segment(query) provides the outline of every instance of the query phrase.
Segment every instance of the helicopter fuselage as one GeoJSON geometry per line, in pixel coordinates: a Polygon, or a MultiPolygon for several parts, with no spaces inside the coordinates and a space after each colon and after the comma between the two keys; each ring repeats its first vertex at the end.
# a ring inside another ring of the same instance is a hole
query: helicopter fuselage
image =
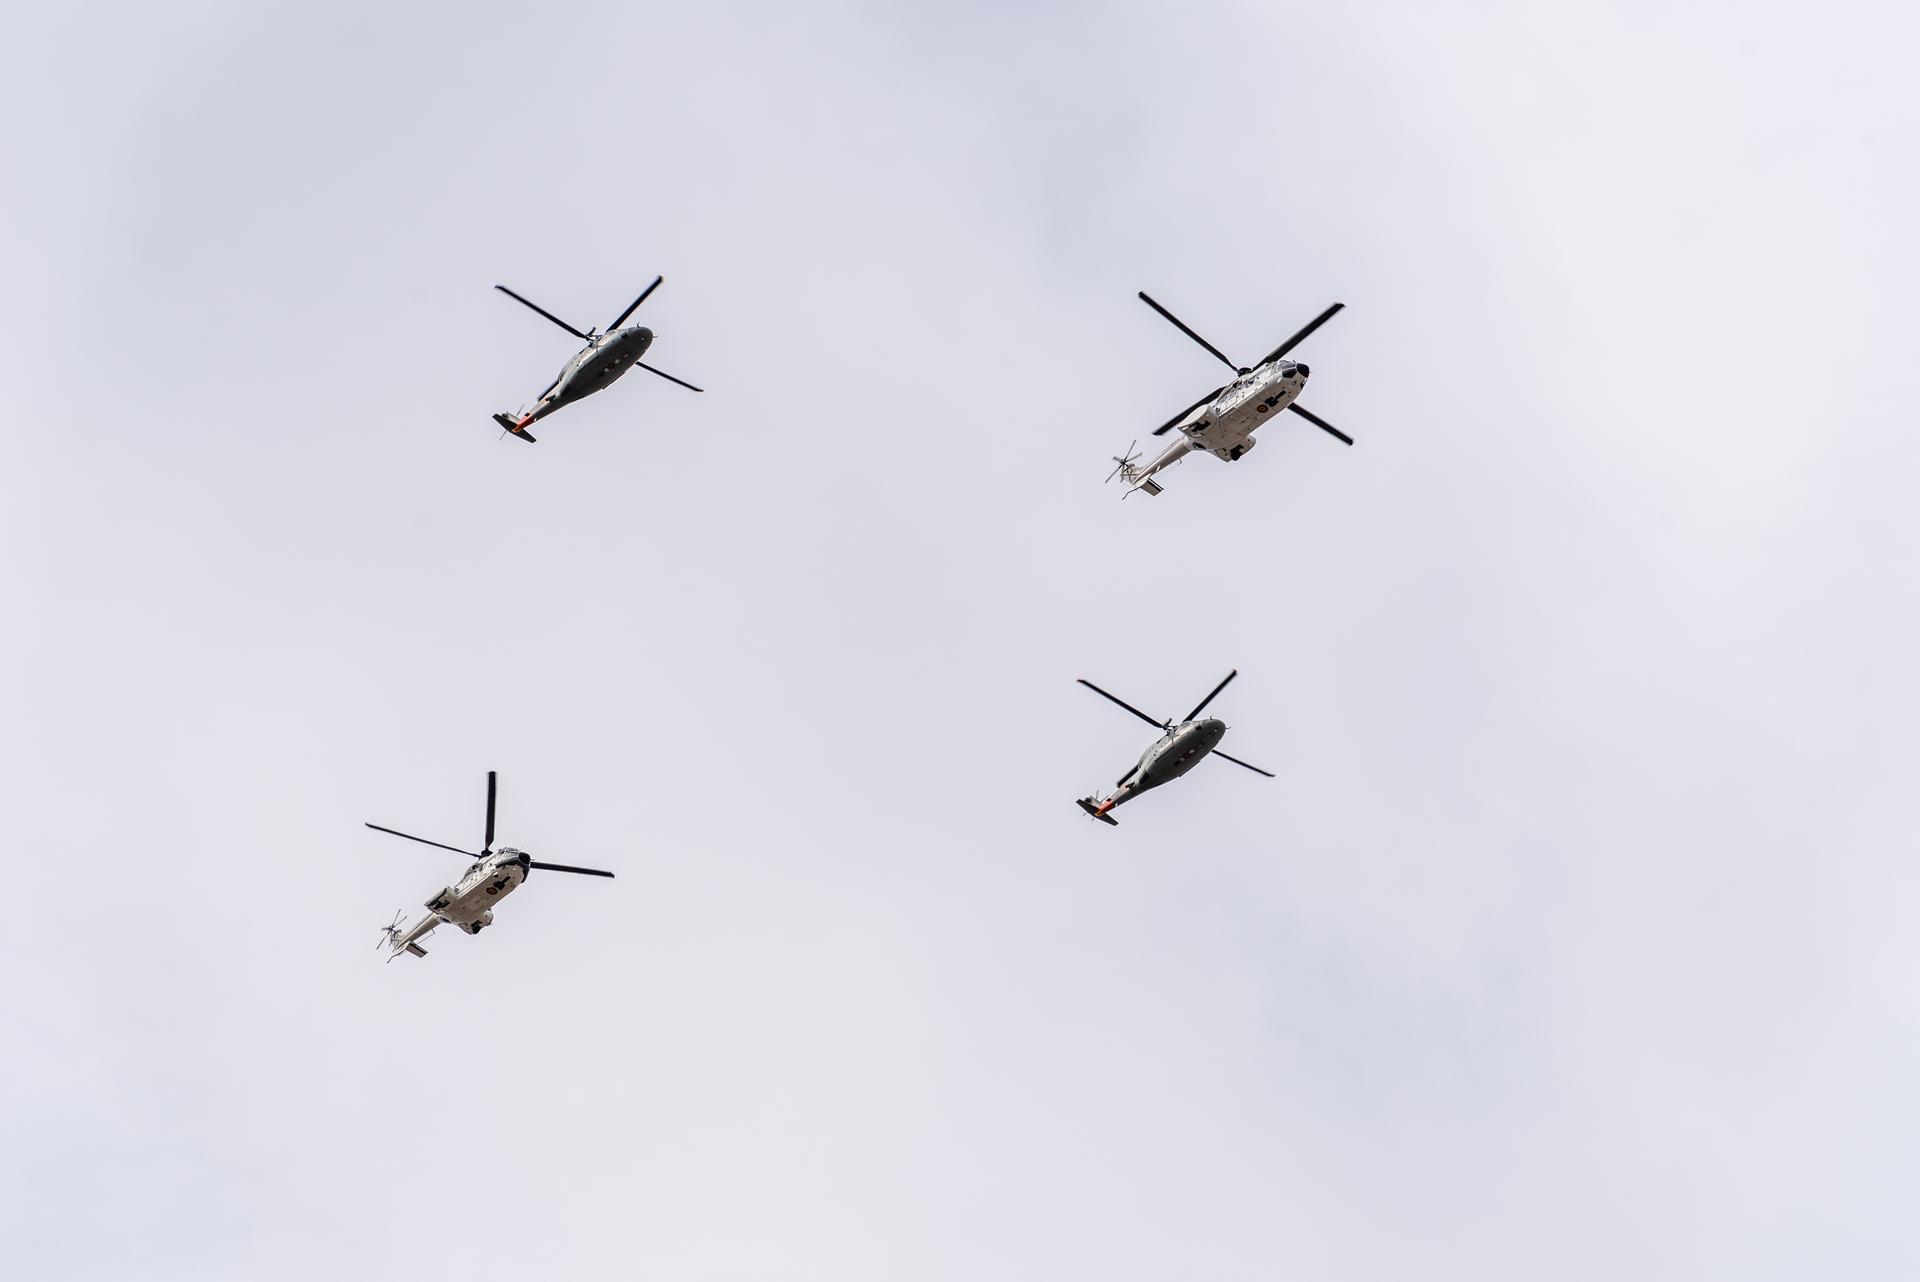
{"type": "Polygon", "coordinates": [[[1146,791],[1179,778],[1199,764],[1223,739],[1227,729],[1226,723],[1214,718],[1206,718],[1175,725],[1144,752],[1133,769],[1123,776],[1115,791],[1097,805],[1096,814],[1102,814],[1146,791]]]}
{"type": "Polygon", "coordinates": [[[532,409],[520,414],[516,427],[523,428],[562,407],[609,386],[645,354],[654,338],[654,332],[644,326],[629,326],[595,338],[569,361],[532,409]]]}
{"type": "Polygon", "coordinates": [[[1235,461],[1254,445],[1252,432],[1275,413],[1285,409],[1301,392],[1309,372],[1307,366],[1283,359],[1253,370],[1237,378],[1178,426],[1192,449],[1208,451],[1227,461],[1235,461]]]}
{"type": "Polygon", "coordinates": [[[459,881],[442,890],[427,901],[425,907],[438,918],[474,935],[492,920],[491,908],[524,882],[531,864],[530,856],[518,850],[505,847],[472,864],[459,881]]]}
{"type": "Polygon", "coordinates": [[[1135,468],[1130,459],[1121,460],[1120,473],[1132,489],[1158,494],[1161,486],[1152,477],[1195,451],[1205,451],[1225,461],[1237,461],[1258,444],[1253,432],[1263,423],[1296,401],[1309,374],[1308,366],[1282,358],[1253,369],[1233,381],[1177,424],[1181,435],[1147,465],[1135,468]]]}

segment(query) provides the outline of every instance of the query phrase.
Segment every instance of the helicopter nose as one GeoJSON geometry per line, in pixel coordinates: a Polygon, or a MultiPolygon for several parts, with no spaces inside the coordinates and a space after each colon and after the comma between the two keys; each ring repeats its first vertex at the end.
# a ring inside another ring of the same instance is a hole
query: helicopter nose
{"type": "Polygon", "coordinates": [[[1309,376],[1310,370],[1308,366],[1302,363],[1296,363],[1295,367],[1295,371],[1299,377],[1303,379],[1309,376]]]}

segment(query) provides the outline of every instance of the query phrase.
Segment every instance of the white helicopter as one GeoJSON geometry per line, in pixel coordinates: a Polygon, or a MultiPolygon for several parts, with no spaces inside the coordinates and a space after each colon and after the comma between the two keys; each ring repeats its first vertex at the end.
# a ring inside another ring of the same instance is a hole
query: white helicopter
{"type": "Polygon", "coordinates": [[[519,886],[533,869],[613,878],[611,871],[534,861],[526,853],[510,847],[492,851],[498,773],[489,770],[484,845],[480,854],[469,852],[368,822],[369,828],[467,856],[475,861],[459,881],[440,890],[425,903],[429,914],[404,930],[400,924],[405,910],[397,911],[393,921],[382,930],[382,946],[389,947],[389,962],[405,952],[421,958],[427,954],[418,943],[442,924],[451,924],[473,936],[494,921],[492,906],[519,886]]]}
{"type": "Polygon", "coordinates": [[[1213,390],[1154,430],[1153,435],[1162,435],[1178,426],[1183,436],[1144,467],[1136,467],[1132,444],[1107,479],[1119,476],[1128,483],[1128,495],[1137,490],[1157,496],[1164,488],[1152,477],[1195,450],[1209,452],[1225,461],[1237,461],[1257,444],[1252,432],[1276,412],[1288,408],[1350,446],[1354,440],[1296,402],[1310,371],[1306,365],[1285,359],[1290,351],[1345,306],[1337,302],[1263,358],[1255,367],[1240,367],[1142,290],[1137,296],[1220,361],[1236,372],[1234,380],[1213,390]]]}

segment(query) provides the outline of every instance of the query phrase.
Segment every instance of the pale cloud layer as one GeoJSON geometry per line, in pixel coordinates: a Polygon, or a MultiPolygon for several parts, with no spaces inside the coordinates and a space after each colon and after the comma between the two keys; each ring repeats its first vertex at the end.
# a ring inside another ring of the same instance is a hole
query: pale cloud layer
{"type": "Polygon", "coordinates": [[[12,371],[1,752],[14,850],[0,992],[9,1050],[0,1131],[0,1276],[37,1279],[510,1278],[1911,1279],[1920,1268],[1909,1212],[1920,1164],[1913,790],[1914,551],[1912,18],[1893,6],[870,7],[202,6],[46,11],[10,23],[3,338],[12,371]],[[1244,462],[1187,461],[1154,501],[1099,486],[1109,456],[1205,389],[1218,367],[1131,297],[1144,286],[1229,352],[1259,354],[1336,298],[1349,309],[1309,341],[1307,404],[1360,439],[1350,451],[1301,424],[1275,424],[1244,462]],[[487,768],[502,771],[501,839],[620,878],[535,880],[480,940],[442,933],[427,963],[379,963],[377,926],[457,873],[460,861],[367,832],[363,820],[474,842],[487,768]],[[711,390],[702,398],[640,375],[550,421],[537,448],[500,440],[487,415],[529,401],[571,352],[570,339],[488,289],[503,280],[579,324],[605,324],[656,271],[654,362],[711,390]],[[1143,727],[1071,683],[1084,674],[1150,710],[1183,711],[1233,665],[1227,747],[1281,778],[1211,766],[1093,826],[1071,805],[1144,747],[1143,727]]]}

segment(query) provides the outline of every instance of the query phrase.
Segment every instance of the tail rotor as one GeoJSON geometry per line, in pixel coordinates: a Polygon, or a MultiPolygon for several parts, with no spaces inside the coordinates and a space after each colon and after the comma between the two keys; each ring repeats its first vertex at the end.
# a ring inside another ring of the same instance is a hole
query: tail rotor
{"type": "Polygon", "coordinates": [[[397,942],[401,934],[400,924],[404,918],[405,909],[397,910],[391,923],[382,928],[380,943],[376,945],[377,949],[382,948],[392,949],[397,946],[397,942]]]}
{"type": "Polygon", "coordinates": [[[1113,460],[1117,465],[1102,484],[1107,483],[1117,476],[1125,476],[1129,482],[1134,478],[1134,464],[1140,455],[1135,448],[1138,444],[1137,439],[1130,442],[1124,457],[1114,456],[1113,460]]]}

